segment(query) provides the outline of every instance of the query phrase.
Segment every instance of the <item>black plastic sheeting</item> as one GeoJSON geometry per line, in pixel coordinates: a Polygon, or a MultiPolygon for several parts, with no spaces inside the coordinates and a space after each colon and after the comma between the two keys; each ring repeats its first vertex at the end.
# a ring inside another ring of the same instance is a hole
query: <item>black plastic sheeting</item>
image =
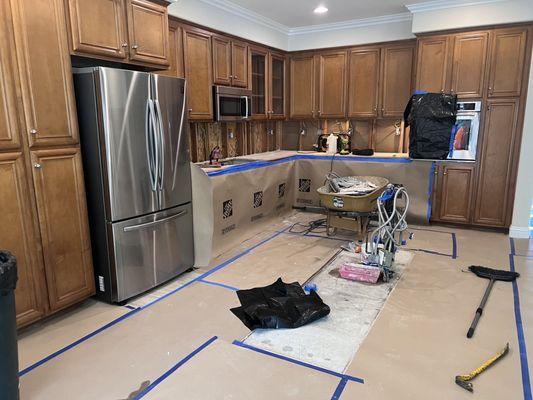
{"type": "Polygon", "coordinates": [[[251,330],[260,328],[265,329],[296,328],[317,320],[329,314],[331,309],[325,304],[316,292],[312,290],[310,294],[306,294],[298,282],[285,284],[280,277],[278,280],[269,286],[236,291],[242,306],[231,309],[232,313],[236,316],[251,330]]]}
{"type": "Polygon", "coordinates": [[[405,127],[410,126],[410,137],[409,154],[411,158],[418,159],[446,159],[449,155],[452,132],[453,128],[456,122],[457,106],[457,95],[434,93],[427,93],[425,94],[416,94],[412,96],[404,112],[405,127]]]}
{"type": "Polygon", "coordinates": [[[16,288],[17,276],[17,266],[16,259],[10,252],[6,251],[0,251],[0,296],[6,296],[16,288]]]}

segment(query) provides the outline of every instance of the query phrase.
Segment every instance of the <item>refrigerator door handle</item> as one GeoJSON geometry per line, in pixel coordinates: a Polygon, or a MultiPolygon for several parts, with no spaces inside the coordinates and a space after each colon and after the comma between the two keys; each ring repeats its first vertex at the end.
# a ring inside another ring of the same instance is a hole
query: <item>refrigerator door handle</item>
{"type": "Polygon", "coordinates": [[[157,135],[159,142],[159,152],[160,150],[158,169],[159,167],[159,178],[158,187],[159,191],[162,191],[164,186],[164,177],[165,155],[165,149],[164,130],[162,118],[162,114],[160,104],[158,99],[154,100],[156,112],[156,118],[158,130],[157,129],[158,135],[157,135]]]}
{"type": "Polygon", "coordinates": [[[146,116],[145,129],[147,149],[147,155],[149,167],[149,171],[150,181],[152,191],[156,192],[156,182],[157,184],[155,173],[155,158],[154,152],[156,152],[154,140],[153,126],[154,128],[153,119],[153,107],[152,100],[148,99],[146,106],[146,116]]]}
{"type": "Polygon", "coordinates": [[[177,218],[187,214],[187,210],[183,210],[181,211],[168,217],[163,218],[159,220],[154,221],[136,225],[124,227],[123,230],[124,232],[128,232],[137,230],[147,228],[161,224],[177,218]]]}

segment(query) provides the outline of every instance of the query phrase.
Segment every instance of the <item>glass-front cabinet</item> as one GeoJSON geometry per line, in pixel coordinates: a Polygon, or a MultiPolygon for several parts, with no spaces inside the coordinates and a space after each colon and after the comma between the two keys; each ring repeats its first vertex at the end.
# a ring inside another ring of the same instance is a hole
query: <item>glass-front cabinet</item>
{"type": "Polygon", "coordinates": [[[285,119],[286,75],[286,71],[285,56],[272,53],[265,49],[259,48],[251,48],[251,78],[252,100],[252,119],[285,119]]]}

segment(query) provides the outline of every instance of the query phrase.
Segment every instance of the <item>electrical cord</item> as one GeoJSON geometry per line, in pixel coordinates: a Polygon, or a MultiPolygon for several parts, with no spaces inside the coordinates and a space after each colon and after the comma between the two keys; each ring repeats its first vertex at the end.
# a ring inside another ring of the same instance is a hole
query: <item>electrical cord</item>
{"type": "Polygon", "coordinates": [[[289,228],[288,232],[292,233],[305,235],[312,232],[319,233],[326,233],[326,218],[322,218],[306,223],[302,223],[298,222],[294,224],[289,228]],[[302,227],[302,230],[295,230],[296,227],[302,227]],[[323,230],[317,230],[323,227],[323,230]]]}

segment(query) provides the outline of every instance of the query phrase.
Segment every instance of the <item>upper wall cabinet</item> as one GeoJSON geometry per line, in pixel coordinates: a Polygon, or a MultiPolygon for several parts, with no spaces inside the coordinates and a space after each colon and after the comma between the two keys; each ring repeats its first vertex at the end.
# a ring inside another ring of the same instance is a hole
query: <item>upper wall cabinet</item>
{"type": "Polygon", "coordinates": [[[166,7],[146,0],[67,0],[69,21],[71,50],[73,54],[152,66],[169,66],[169,55],[168,16],[166,7]]]}
{"type": "Polygon", "coordinates": [[[381,93],[381,116],[386,117],[402,117],[403,113],[412,93],[412,81],[413,69],[414,47],[411,43],[406,45],[399,45],[387,46],[382,49],[382,62],[381,93]]]}
{"type": "Polygon", "coordinates": [[[127,30],[125,18],[126,13],[123,0],[68,0],[68,9],[70,22],[72,51],[77,52],[98,55],[120,59],[126,59],[128,55],[128,51],[127,30]]]}
{"type": "Polygon", "coordinates": [[[508,29],[499,29],[494,31],[492,40],[490,66],[488,92],[488,97],[509,97],[520,96],[522,87],[523,68],[524,68],[528,32],[531,32],[526,28],[510,28],[508,29]]]}
{"type": "Polygon", "coordinates": [[[222,36],[215,36],[212,38],[213,70],[214,80],[215,84],[242,87],[248,87],[248,47],[246,43],[231,40],[222,36]]]}
{"type": "Polygon", "coordinates": [[[261,48],[251,47],[250,49],[251,69],[250,78],[252,93],[252,119],[266,119],[269,114],[268,105],[268,98],[267,87],[269,86],[268,71],[268,50],[261,48]]]}
{"type": "Polygon", "coordinates": [[[349,79],[348,110],[348,117],[359,117],[368,118],[377,117],[378,113],[380,65],[380,48],[365,48],[353,50],[349,52],[349,79]]]}
{"type": "Polygon", "coordinates": [[[311,54],[304,54],[291,57],[290,64],[290,116],[293,118],[315,118],[316,114],[315,103],[316,79],[315,55],[311,54]]]}
{"type": "Polygon", "coordinates": [[[473,98],[482,97],[485,77],[485,67],[487,55],[489,32],[469,33],[456,35],[454,40],[453,61],[452,71],[451,92],[462,98],[473,98]]]}
{"type": "Polygon", "coordinates": [[[158,71],[159,74],[173,77],[177,77],[184,78],[184,71],[183,48],[183,29],[176,24],[170,24],[169,29],[169,66],[166,70],[158,71]]]}
{"type": "Polygon", "coordinates": [[[422,38],[418,41],[417,58],[416,89],[434,93],[449,91],[449,78],[451,54],[450,55],[451,40],[449,36],[439,36],[435,37],[422,38]]]}
{"type": "Polygon", "coordinates": [[[286,59],[283,55],[270,52],[268,55],[268,85],[269,89],[268,94],[268,111],[270,119],[284,119],[286,115],[285,107],[286,108],[285,100],[286,96],[286,59]]]}
{"type": "Polygon", "coordinates": [[[211,36],[209,34],[194,28],[184,28],[184,58],[185,74],[187,81],[187,93],[189,109],[189,119],[194,120],[209,120],[213,119],[213,99],[212,84],[213,84],[212,71],[211,36]]]}
{"type": "Polygon", "coordinates": [[[18,61],[25,120],[30,146],[59,145],[73,144],[78,142],[78,135],[71,68],[66,33],[64,29],[64,17],[63,0],[11,0],[14,16],[14,22],[18,61]]]}
{"type": "Polygon", "coordinates": [[[323,53],[318,56],[319,60],[319,70],[318,109],[317,111],[318,117],[327,118],[341,118],[345,116],[346,112],[347,73],[347,55],[346,51],[333,52],[323,53]]]}

